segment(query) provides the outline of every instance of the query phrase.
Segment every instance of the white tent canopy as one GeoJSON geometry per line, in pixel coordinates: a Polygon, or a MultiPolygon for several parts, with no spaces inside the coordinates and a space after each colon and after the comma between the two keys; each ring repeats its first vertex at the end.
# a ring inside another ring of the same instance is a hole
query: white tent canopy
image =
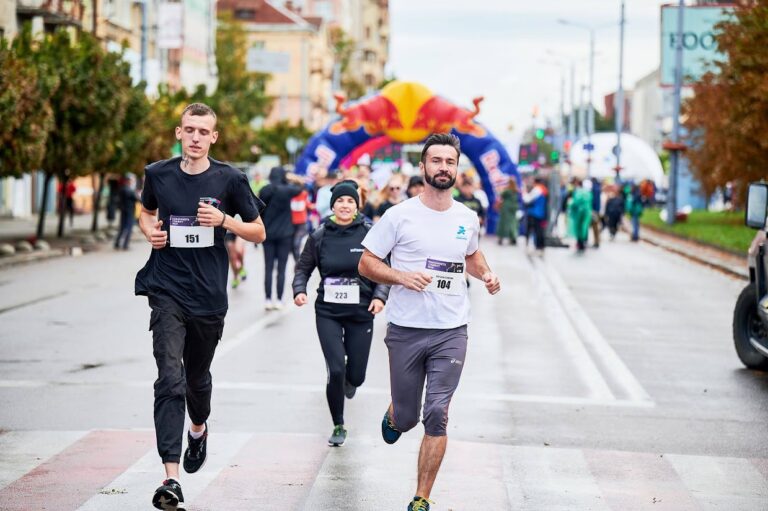
{"type": "MultiPolygon", "coordinates": [[[[621,139],[622,152],[621,153],[622,179],[638,181],[645,179],[650,179],[658,185],[664,185],[666,181],[661,163],[658,156],[649,144],[636,136],[622,132],[621,139]]],[[[615,133],[595,133],[591,138],[594,149],[591,153],[592,158],[590,176],[600,179],[615,177],[614,168],[616,164],[616,158],[612,150],[616,146],[617,138],[615,133]]],[[[586,137],[574,142],[570,155],[572,175],[585,177],[587,172],[587,158],[588,154],[584,147],[587,142],[586,137]]]]}

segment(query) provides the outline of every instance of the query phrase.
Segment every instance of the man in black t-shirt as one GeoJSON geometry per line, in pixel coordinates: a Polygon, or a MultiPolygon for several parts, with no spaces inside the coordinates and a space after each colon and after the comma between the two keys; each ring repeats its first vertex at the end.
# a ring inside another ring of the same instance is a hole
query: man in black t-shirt
{"type": "Polygon", "coordinates": [[[184,501],[179,482],[179,471],[186,404],[192,424],[187,436],[188,446],[184,453],[184,469],[189,473],[196,472],[205,463],[212,387],[210,368],[215,349],[221,337],[227,308],[226,284],[228,269],[228,257],[224,239],[227,230],[246,240],[259,243],[266,237],[255,198],[242,171],[208,157],[210,145],[217,141],[216,116],[211,107],[195,102],[183,111],[176,135],[182,146],[183,156],[154,163],[146,167],[139,226],[153,249],[146,266],[136,274],[135,294],[147,296],[151,310],[150,329],[153,333],[153,351],[158,369],[158,377],[154,385],[154,417],[158,452],[165,466],[166,479],[154,493],[152,501],[155,508],[170,510],[184,509],[184,501]],[[239,214],[242,220],[233,217],[239,214]]]}
{"type": "Polygon", "coordinates": [[[466,175],[461,177],[460,182],[458,187],[459,193],[456,200],[475,212],[479,217],[481,228],[485,223],[485,209],[479,199],[474,194],[475,187],[472,179],[466,175]]]}

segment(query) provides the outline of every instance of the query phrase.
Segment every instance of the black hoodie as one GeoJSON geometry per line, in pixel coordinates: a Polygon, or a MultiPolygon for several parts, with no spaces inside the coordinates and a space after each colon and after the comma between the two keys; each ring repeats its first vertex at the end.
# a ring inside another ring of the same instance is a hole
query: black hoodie
{"type": "Polygon", "coordinates": [[[285,178],[285,171],[280,167],[276,167],[270,170],[269,179],[270,183],[260,190],[259,198],[263,200],[266,206],[262,214],[262,219],[265,226],[267,241],[275,240],[293,236],[294,228],[291,218],[290,200],[304,189],[301,185],[288,184],[285,178]]]}
{"type": "Polygon", "coordinates": [[[296,268],[292,286],[294,295],[307,292],[307,283],[314,269],[318,268],[321,277],[315,309],[318,316],[336,319],[346,319],[356,321],[369,321],[374,316],[367,310],[373,297],[386,302],[389,291],[389,286],[377,284],[359,275],[358,264],[364,250],[361,243],[372,226],[362,215],[358,215],[351,224],[344,226],[338,225],[329,216],[322,225],[309,236],[296,268]],[[325,277],[342,277],[355,278],[360,286],[360,304],[325,303],[324,298],[324,281],[325,277]]]}

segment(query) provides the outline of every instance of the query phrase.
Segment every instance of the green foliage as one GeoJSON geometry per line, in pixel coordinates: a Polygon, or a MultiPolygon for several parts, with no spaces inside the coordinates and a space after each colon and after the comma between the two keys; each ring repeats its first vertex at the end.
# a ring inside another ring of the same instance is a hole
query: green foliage
{"type": "Polygon", "coordinates": [[[680,221],[670,226],[661,220],[659,214],[661,209],[655,208],[645,209],[640,223],[690,239],[706,243],[740,253],[745,254],[755,234],[754,230],[744,226],[744,213],[731,211],[713,212],[698,210],[694,210],[685,221],[680,221]]]}
{"type": "Polygon", "coordinates": [[[218,86],[215,92],[206,96],[204,89],[200,88],[193,93],[191,99],[208,104],[217,113],[219,138],[211,151],[216,158],[227,161],[241,161],[253,159],[250,149],[255,136],[250,124],[255,117],[267,115],[272,101],[265,94],[266,82],[270,75],[247,71],[246,62],[248,46],[247,33],[242,23],[233,19],[231,13],[221,13],[218,21],[216,55],[218,70],[218,86]]]}
{"type": "Polygon", "coordinates": [[[5,40],[0,39],[0,119],[4,119],[0,125],[0,176],[19,176],[30,170],[39,168],[43,160],[48,134],[53,125],[53,114],[48,100],[52,92],[58,85],[58,78],[49,74],[35,66],[33,62],[18,56],[17,47],[21,44],[27,44],[30,37],[29,26],[22,30],[13,46],[9,46],[5,40]]]}
{"type": "Polygon", "coordinates": [[[256,143],[260,147],[263,154],[278,154],[283,162],[288,162],[290,156],[286,148],[286,140],[290,136],[300,140],[303,146],[307,142],[312,134],[301,122],[296,126],[292,126],[286,121],[281,121],[272,127],[260,130],[256,135],[256,143]]]}
{"type": "Polygon", "coordinates": [[[331,30],[330,38],[334,53],[334,58],[336,62],[340,64],[340,70],[341,74],[340,83],[343,92],[348,100],[353,100],[362,97],[365,93],[365,87],[362,82],[353,77],[349,68],[352,56],[355,50],[355,40],[349,37],[342,29],[337,27],[331,30]]]}
{"type": "Polygon", "coordinates": [[[713,63],[715,70],[704,74],[699,82],[693,85],[695,96],[684,104],[685,125],[689,131],[687,156],[707,195],[731,180],[735,185],[737,199],[742,197],[748,183],[765,177],[768,166],[768,50],[768,0],[742,1],[734,10],[734,16],[717,25],[716,38],[719,50],[725,55],[725,59],[713,63]]]}
{"type": "Polygon", "coordinates": [[[123,174],[130,172],[140,174],[148,161],[148,144],[152,135],[153,128],[151,124],[152,120],[150,115],[151,105],[144,92],[146,85],[142,82],[136,86],[127,89],[125,114],[122,120],[119,136],[114,145],[114,150],[111,156],[99,170],[106,173],[123,174]]]}
{"type": "Polygon", "coordinates": [[[88,34],[81,34],[79,41],[75,44],[66,30],[59,30],[39,41],[27,40],[19,43],[19,54],[59,79],[58,87],[53,88],[49,103],[53,117],[53,127],[48,134],[42,166],[45,171],[61,176],[87,175],[112,157],[127,103],[126,89],[131,86],[128,65],[123,62],[119,54],[108,53],[101,49],[97,40],[88,34]]]}

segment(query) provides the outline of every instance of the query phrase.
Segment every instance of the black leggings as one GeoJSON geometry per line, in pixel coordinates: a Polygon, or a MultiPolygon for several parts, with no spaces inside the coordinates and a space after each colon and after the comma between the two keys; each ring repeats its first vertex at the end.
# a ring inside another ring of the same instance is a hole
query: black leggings
{"type": "Polygon", "coordinates": [[[285,274],[287,261],[292,248],[292,236],[272,240],[268,239],[263,242],[265,258],[265,295],[268,300],[272,298],[272,283],[275,260],[277,263],[277,299],[282,300],[285,284],[285,274]]]}
{"type": "Polygon", "coordinates": [[[316,316],[316,324],[322,350],[326,361],[328,376],[326,394],[329,407],[334,425],[344,424],[344,379],[357,388],[364,383],[372,338],[373,320],[362,322],[355,322],[344,320],[337,320],[316,316]]]}
{"type": "Polygon", "coordinates": [[[527,219],[527,237],[533,234],[535,243],[535,248],[540,250],[544,250],[544,229],[543,220],[530,216],[528,216],[527,219]]]}

